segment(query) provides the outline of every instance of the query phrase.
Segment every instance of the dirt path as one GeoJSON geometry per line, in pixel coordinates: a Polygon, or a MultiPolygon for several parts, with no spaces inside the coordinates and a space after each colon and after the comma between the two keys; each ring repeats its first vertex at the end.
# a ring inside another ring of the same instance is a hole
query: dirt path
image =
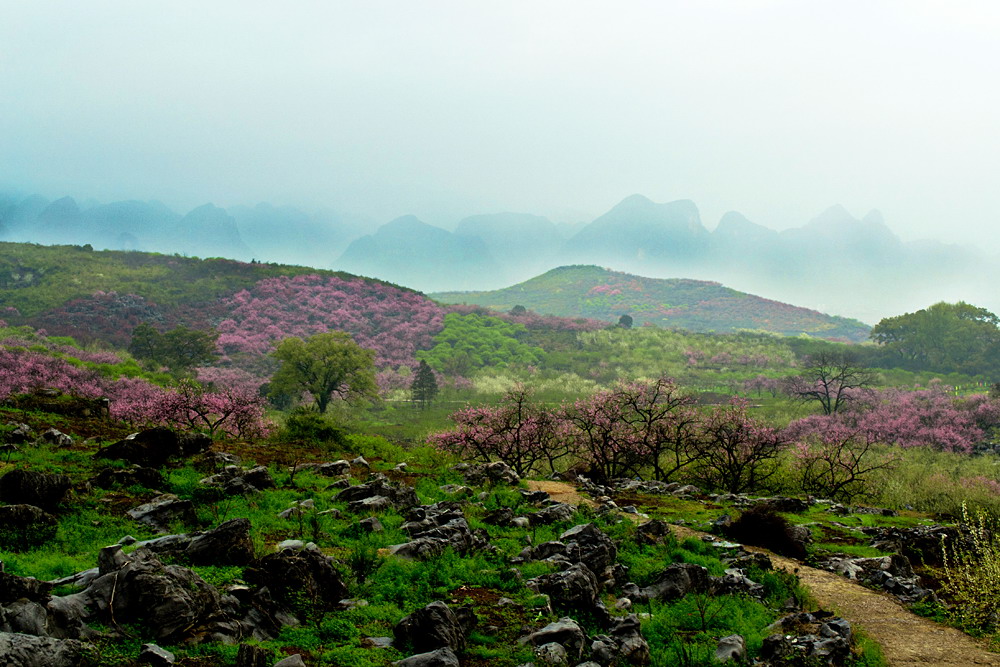
{"type": "MultiPolygon", "coordinates": [[[[755,551],[766,553],[777,567],[796,573],[804,586],[808,589],[821,607],[834,611],[862,629],[869,637],[880,645],[889,664],[893,667],[907,667],[989,665],[1000,667],[1000,655],[986,650],[982,643],[955,629],[943,626],[909,612],[894,598],[865,588],[837,574],[809,567],[759,548],[749,547],[755,551]]],[[[592,501],[581,496],[573,486],[567,483],[551,481],[528,481],[529,488],[547,491],[556,501],[574,504],[584,503],[594,505],[592,501]]],[[[671,527],[679,537],[701,537],[704,533],[677,526],[671,527]]]]}

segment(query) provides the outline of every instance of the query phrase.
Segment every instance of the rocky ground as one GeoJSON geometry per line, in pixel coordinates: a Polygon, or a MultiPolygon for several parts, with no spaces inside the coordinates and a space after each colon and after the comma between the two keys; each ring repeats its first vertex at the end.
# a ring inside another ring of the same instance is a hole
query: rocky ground
{"type": "MultiPolygon", "coordinates": [[[[669,520],[727,529],[721,510],[737,511],[764,501],[706,496],[698,488],[628,482],[605,488],[554,481],[522,482],[505,464],[440,466],[442,459],[420,459],[400,450],[402,461],[355,450],[342,458],[323,458],[322,451],[297,452],[292,462],[248,456],[244,446],[156,428],[108,443],[41,428],[45,420],[17,422],[4,429],[11,452],[0,473],[0,529],[6,572],[0,573],[0,653],[10,665],[49,667],[92,664],[270,665],[583,665],[710,664],[713,660],[775,665],[815,663],[841,665],[859,661],[853,624],[859,624],[885,646],[890,664],[961,664],[995,664],[969,640],[913,616],[884,596],[861,587],[847,576],[917,599],[927,595],[904,557],[828,558],[823,572],[721,537],[676,533],[669,520]],[[816,598],[809,603],[790,578],[776,573],[775,565],[798,573],[816,598]],[[714,508],[710,515],[668,512],[674,502],[714,508]],[[29,576],[63,570],[74,562],[88,565],[59,576],[29,576]]],[[[916,543],[910,528],[895,528],[871,534],[874,541],[916,543]]],[[[786,510],[814,511],[789,499],[769,499],[786,510]]],[[[841,519],[833,505],[822,509],[841,519]]]]}

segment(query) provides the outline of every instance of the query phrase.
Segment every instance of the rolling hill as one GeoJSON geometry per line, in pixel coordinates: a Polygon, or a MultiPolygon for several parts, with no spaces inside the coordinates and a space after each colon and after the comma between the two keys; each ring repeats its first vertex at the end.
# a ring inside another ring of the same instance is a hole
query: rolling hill
{"type": "Polygon", "coordinates": [[[855,342],[866,341],[870,327],[857,320],[830,315],[741,292],[714,282],[685,279],[662,279],[648,278],[588,265],[562,266],[524,282],[500,290],[475,292],[439,292],[429,296],[444,303],[467,303],[507,312],[516,305],[545,314],[567,317],[586,317],[615,322],[624,314],[631,316],[635,325],[654,325],[700,332],[730,332],[740,330],[759,330],[785,335],[805,334],[824,339],[855,342]]]}

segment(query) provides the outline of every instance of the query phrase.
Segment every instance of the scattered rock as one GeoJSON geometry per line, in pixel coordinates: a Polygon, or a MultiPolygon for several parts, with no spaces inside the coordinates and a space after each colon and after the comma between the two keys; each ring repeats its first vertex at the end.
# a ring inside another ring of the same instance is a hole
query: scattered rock
{"type": "Polygon", "coordinates": [[[348,503],[348,511],[356,513],[377,512],[392,507],[401,511],[420,504],[414,488],[406,485],[394,485],[383,479],[377,479],[366,483],[349,487],[338,493],[334,499],[348,503]]]}
{"type": "Polygon", "coordinates": [[[143,644],[137,661],[141,664],[147,664],[156,667],[168,667],[176,662],[174,654],[154,644],[143,644]]]}
{"type": "Polygon", "coordinates": [[[228,452],[206,451],[199,456],[193,459],[192,463],[197,470],[214,472],[230,465],[241,465],[241,459],[236,455],[228,452]]]}
{"type": "Polygon", "coordinates": [[[362,531],[366,533],[374,533],[383,532],[385,529],[377,517],[368,517],[358,522],[357,524],[362,531]]]}
{"type": "Polygon", "coordinates": [[[647,641],[642,637],[640,627],[640,620],[634,613],[618,620],[612,628],[611,637],[617,643],[618,649],[614,664],[643,665],[649,664],[651,660],[650,650],[647,641]]]}
{"type": "Polygon", "coordinates": [[[558,609],[564,609],[569,611],[592,610],[598,608],[599,596],[599,586],[597,578],[591,570],[579,562],[562,571],[539,576],[526,582],[527,586],[536,592],[549,595],[554,606],[558,609]]]}
{"type": "Polygon", "coordinates": [[[394,628],[394,645],[398,647],[406,647],[422,653],[442,648],[449,648],[456,652],[462,652],[466,645],[466,630],[462,625],[457,615],[443,602],[435,601],[403,618],[394,628]]]}
{"type": "Polygon", "coordinates": [[[304,602],[321,610],[330,610],[338,608],[340,599],[348,597],[348,590],[339,572],[333,565],[331,560],[316,549],[305,548],[297,551],[286,549],[257,559],[245,570],[244,577],[247,582],[261,586],[266,586],[275,600],[293,607],[304,602]]]}
{"type": "MultiPolygon", "coordinates": [[[[75,617],[85,623],[99,622],[113,626],[121,620],[142,624],[149,628],[156,640],[171,643],[202,639],[232,641],[239,636],[239,628],[226,617],[217,591],[190,569],[176,565],[165,565],[149,550],[141,548],[129,554],[126,562],[117,570],[100,574],[82,592],[53,599],[49,606],[66,617],[75,617]]],[[[110,565],[116,558],[105,558],[105,564],[110,565]]]]}
{"type": "Polygon", "coordinates": [[[714,656],[715,660],[720,663],[732,661],[737,662],[742,662],[746,656],[746,643],[744,638],[739,635],[730,635],[719,639],[714,656]]]}
{"type": "Polygon", "coordinates": [[[67,447],[73,445],[73,439],[68,435],[54,428],[51,428],[41,433],[40,440],[46,443],[61,447],[67,447]]]}
{"type": "Polygon", "coordinates": [[[182,554],[194,565],[242,566],[251,562],[254,557],[254,548],[250,533],[251,523],[247,518],[235,518],[221,524],[215,528],[205,532],[192,534],[190,542],[182,554]]]}
{"type": "Polygon", "coordinates": [[[404,515],[407,520],[400,528],[414,538],[410,542],[390,547],[390,552],[400,557],[416,559],[423,559],[443,553],[449,547],[461,554],[495,548],[489,542],[485,532],[472,530],[465,519],[459,504],[452,502],[441,502],[433,505],[413,507],[404,515]]]}
{"type": "Polygon", "coordinates": [[[588,523],[575,526],[562,533],[559,539],[566,545],[567,552],[570,558],[583,563],[594,573],[600,573],[615,562],[617,558],[617,549],[612,540],[592,523],[588,523]]]}
{"type": "Polygon", "coordinates": [[[711,577],[712,581],[711,588],[715,594],[728,595],[744,595],[762,600],[765,594],[764,586],[750,579],[742,569],[736,568],[728,568],[722,577],[711,577]]]}
{"type": "Polygon", "coordinates": [[[273,667],[306,667],[306,664],[300,654],[295,654],[274,663],[273,667]]]}
{"type": "Polygon", "coordinates": [[[351,469],[351,463],[345,460],[341,459],[333,462],[315,463],[301,463],[294,467],[294,471],[309,471],[321,475],[329,477],[338,477],[349,474],[351,469]]]}
{"type": "Polygon", "coordinates": [[[13,504],[18,503],[36,506],[50,512],[55,512],[72,485],[71,479],[67,475],[44,473],[28,469],[17,468],[0,477],[0,501],[13,504]]]}
{"type": "Polygon", "coordinates": [[[268,469],[264,466],[258,466],[248,469],[239,466],[231,465],[226,467],[220,472],[200,480],[199,484],[208,487],[214,487],[220,489],[225,495],[247,495],[275,487],[275,482],[268,469]]]}
{"type": "Polygon", "coordinates": [[[514,486],[520,483],[520,478],[509,465],[501,461],[471,465],[461,470],[466,482],[473,485],[492,484],[503,484],[514,486]]]}
{"type": "Polygon", "coordinates": [[[159,532],[169,532],[171,525],[177,522],[188,524],[194,523],[196,519],[191,501],[187,500],[182,500],[173,494],[163,494],[156,497],[149,502],[136,507],[127,511],[128,515],[138,522],[151,527],[159,532]]]}
{"type": "Polygon", "coordinates": [[[530,515],[530,520],[532,524],[539,525],[546,525],[559,522],[567,522],[571,520],[576,509],[574,506],[562,503],[555,503],[538,511],[530,515]]]}
{"type": "Polygon", "coordinates": [[[4,664],[14,667],[77,667],[82,664],[86,664],[86,658],[89,652],[86,644],[76,640],[63,640],[17,633],[0,632],[0,655],[4,660],[4,664]]]}
{"type": "Polygon", "coordinates": [[[497,526],[506,527],[512,526],[516,515],[512,509],[504,507],[487,513],[483,518],[483,521],[488,524],[497,526]]]}
{"type": "MultiPolygon", "coordinates": [[[[34,437],[34,433],[30,426],[22,423],[15,424],[15,428],[6,435],[6,442],[12,444],[25,444],[31,441],[34,437]]],[[[8,425],[14,424],[15,423],[8,423],[8,425]]]]}
{"type": "Polygon", "coordinates": [[[672,536],[672,532],[669,526],[666,522],[659,520],[651,520],[640,524],[636,529],[636,542],[640,544],[653,545],[661,544],[672,536]]]}
{"type": "Polygon", "coordinates": [[[131,435],[124,439],[99,450],[93,455],[97,458],[106,458],[124,460],[134,464],[152,467],[161,467],[171,458],[192,456],[208,449],[211,445],[211,439],[204,434],[188,433],[179,435],[169,428],[157,427],[131,435]]]}
{"type": "Polygon", "coordinates": [[[159,489],[165,487],[165,481],[160,471],[154,468],[137,465],[133,465],[129,468],[121,469],[106,467],[88,481],[94,486],[107,489],[117,487],[141,486],[150,489],[159,489]]]}
{"type": "Polygon", "coordinates": [[[460,665],[458,658],[452,650],[448,648],[444,648],[433,651],[414,655],[399,661],[392,663],[395,667],[459,667],[460,665]]]}
{"type": "Polygon", "coordinates": [[[705,592],[709,590],[711,583],[707,568],[693,564],[685,563],[674,563],[664,569],[653,584],[641,589],[634,584],[629,584],[624,587],[624,596],[629,598],[633,603],[640,602],[646,602],[653,599],[664,600],[671,600],[678,599],[691,592],[705,592]]]}
{"type": "Polygon", "coordinates": [[[537,648],[551,643],[555,643],[563,648],[564,659],[568,658],[575,664],[582,658],[583,652],[587,639],[586,635],[579,625],[572,618],[561,618],[556,622],[552,623],[533,633],[519,640],[520,643],[529,644],[537,648]]]}
{"type": "Polygon", "coordinates": [[[292,501],[291,507],[277,514],[278,517],[288,519],[296,518],[307,515],[311,511],[315,510],[315,503],[313,499],[307,499],[299,501],[292,501]]]}
{"type": "Polygon", "coordinates": [[[833,571],[860,582],[869,587],[884,590],[906,603],[912,603],[926,599],[937,600],[934,592],[920,585],[920,580],[913,571],[909,560],[901,554],[894,554],[889,556],[869,558],[832,558],[818,565],[822,568],[833,571]]]}
{"type": "Polygon", "coordinates": [[[41,581],[31,577],[24,577],[0,571],[0,604],[7,604],[20,599],[44,603],[48,601],[53,583],[41,581]]]}
{"type": "Polygon", "coordinates": [[[33,505],[23,504],[0,506],[0,544],[3,548],[18,551],[45,543],[55,536],[58,524],[56,517],[33,505]]]}
{"type": "Polygon", "coordinates": [[[569,663],[567,649],[558,643],[552,642],[536,647],[534,651],[535,660],[542,665],[547,665],[551,667],[568,667],[569,663]]]}

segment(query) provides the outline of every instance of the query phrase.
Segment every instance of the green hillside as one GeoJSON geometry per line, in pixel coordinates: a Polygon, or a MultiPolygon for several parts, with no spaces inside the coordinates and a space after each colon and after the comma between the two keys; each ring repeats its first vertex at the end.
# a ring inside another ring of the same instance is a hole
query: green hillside
{"type": "Polygon", "coordinates": [[[500,290],[480,292],[441,292],[429,296],[444,303],[467,303],[505,311],[519,305],[539,313],[569,317],[585,317],[617,322],[622,314],[632,316],[635,326],[649,324],[698,332],[730,332],[742,330],[756,330],[788,335],[806,334],[824,339],[859,342],[867,339],[870,327],[857,320],[825,314],[741,292],[713,282],[685,279],[658,279],[642,277],[593,266],[578,265],[560,267],[522,283],[500,290]]]}
{"type": "Polygon", "coordinates": [[[47,246],[23,243],[0,243],[0,302],[4,307],[15,308],[23,317],[32,317],[76,299],[90,297],[96,292],[114,292],[137,295],[163,306],[178,306],[191,303],[208,302],[241,289],[249,288],[264,278],[313,274],[346,277],[350,274],[303,267],[264,263],[250,263],[218,258],[209,259],[133,251],[95,251],[89,246],[47,246]]]}

